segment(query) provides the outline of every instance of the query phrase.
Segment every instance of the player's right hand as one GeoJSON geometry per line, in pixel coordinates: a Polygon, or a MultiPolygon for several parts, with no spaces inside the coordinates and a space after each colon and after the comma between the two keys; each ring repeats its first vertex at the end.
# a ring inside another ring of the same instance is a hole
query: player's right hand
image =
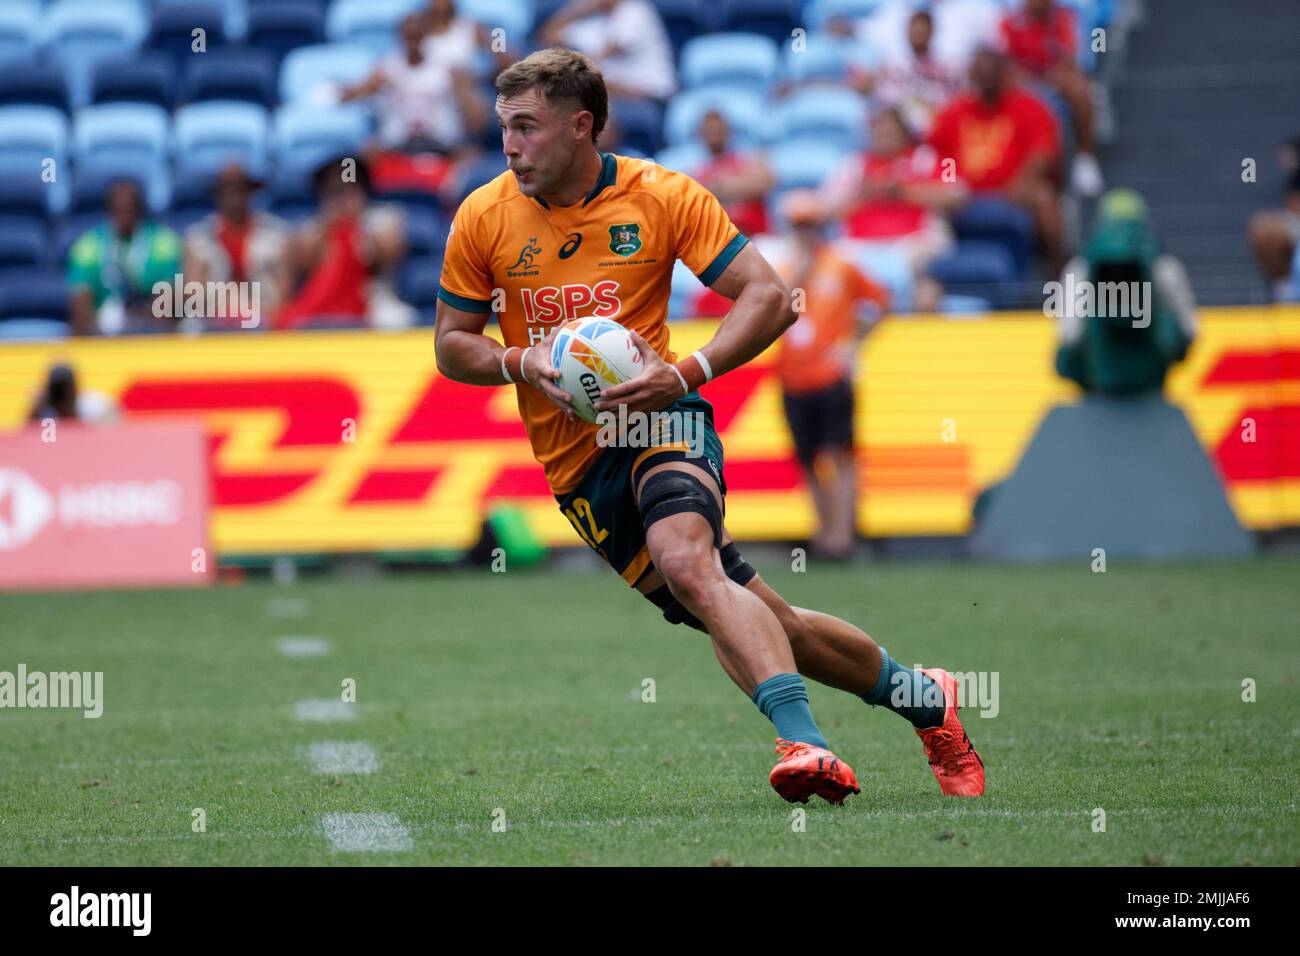
{"type": "Polygon", "coordinates": [[[525,381],[537,388],[573,421],[577,417],[572,405],[572,395],[555,384],[561,373],[550,363],[551,346],[559,328],[558,324],[539,342],[525,353],[521,370],[525,381]]]}

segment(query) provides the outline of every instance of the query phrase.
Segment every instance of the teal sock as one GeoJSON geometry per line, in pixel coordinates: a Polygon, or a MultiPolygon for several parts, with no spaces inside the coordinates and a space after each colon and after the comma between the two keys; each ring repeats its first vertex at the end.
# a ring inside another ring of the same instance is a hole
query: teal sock
{"type": "Polygon", "coordinates": [[[875,688],[868,694],[862,695],[862,699],[868,704],[882,706],[906,718],[918,729],[937,727],[943,723],[945,709],[941,688],[928,676],[899,664],[891,659],[883,647],[881,649],[882,661],[879,679],[875,688]]]}
{"type": "Polygon", "coordinates": [[[760,710],[774,725],[780,737],[793,742],[803,742],[829,750],[829,745],[818,728],[810,710],[807,693],[801,677],[796,673],[781,673],[773,676],[759,684],[753,695],[753,700],[760,710]]]}

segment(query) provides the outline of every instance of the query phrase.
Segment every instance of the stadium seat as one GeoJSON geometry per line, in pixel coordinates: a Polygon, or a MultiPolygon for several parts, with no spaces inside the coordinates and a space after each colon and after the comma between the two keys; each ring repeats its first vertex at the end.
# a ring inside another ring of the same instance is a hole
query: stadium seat
{"type": "Polygon", "coordinates": [[[48,158],[55,160],[56,175],[67,159],[68,122],[62,111],[50,106],[0,106],[0,170],[27,170],[39,175],[44,160],[48,158]]]}
{"type": "Polygon", "coordinates": [[[45,260],[48,251],[49,241],[48,230],[44,225],[21,221],[0,223],[0,269],[15,268],[35,268],[45,260]]]}
{"type": "Polygon", "coordinates": [[[288,103],[277,111],[274,121],[274,141],[278,167],[311,170],[335,157],[343,155],[357,155],[370,132],[370,118],[364,107],[354,104],[326,108],[288,103]]]}
{"type": "Polygon", "coordinates": [[[189,61],[181,88],[181,102],[188,103],[217,100],[251,102],[270,110],[276,105],[276,63],[274,55],[265,50],[227,47],[189,61]]]}
{"type": "Polygon", "coordinates": [[[869,17],[888,1],[886,0],[811,0],[805,5],[804,20],[809,29],[821,29],[829,19],[838,18],[853,20],[869,17]]]}
{"type": "Polygon", "coordinates": [[[38,26],[41,6],[38,0],[11,0],[0,6],[0,63],[28,60],[36,54],[38,46],[39,30],[38,26]]]}
{"type": "Polygon", "coordinates": [[[6,279],[0,286],[0,320],[27,319],[41,319],[68,322],[68,290],[62,271],[54,267],[45,269],[30,271],[15,279],[6,279]]]}
{"type": "MultiPolygon", "coordinates": [[[[397,48],[399,24],[403,17],[421,7],[420,0],[335,0],[328,7],[325,23],[325,37],[331,43],[348,44],[365,47],[377,55],[387,53],[397,48]]],[[[465,14],[464,9],[458,9],[458,13],[465,14]]]]}
{"type": "Polygon", "coordinates": [[[321,43],[324,39],[324,13],[318,4],[299,0],[295,2],[278,3],[274,5],[256,4],[250,8],[245,42],[250,46],[268,50],[279,62],[291,51],[321,43]]]}
{"type": "Polygon", "coordinates": [[[440,255],[444,249],[448,226],[440,217],[426,210],[406,210],[406,226],[408,250],[408,257],[419,257],[437,254],[440,255]]]}
{"type": "MultiPolygon", "coordinates": [[[[209,0],[209,2],[218,7],[222,13],[224,33],[228,42],[243,42],[247,31],[250,0],[209,0]]],[[[152,0],[155,10],[191,3],[194,0],[152,0]]],[[[251,0],[251,2],[261,5],[265,0],[251,0]]]]}
{"type": "Polygon", "coordinates": [[[146,44],[147,48],[169,56],[179,69],[191,61],[223,46],[226,41],[224,11],[216,0],[195,0],[195,2],[166,4],[154,10],[146,44]],[[200,52],[194,48],[196,30],[203,30],[203,48],[200,52]]]}
{"type": "Polygon", "coordinates": [[[463,187],[458,201],[463,201],[473,190],[495,178],[507,169],[506,159],[500,152],[487,154],[467,165],[463,172],[463,187]]]}
{"type": "Polygon", "coordinates": [[[766,92],[778,73],[780,56],[777,44],[768,37],[750,33],[721,33],[694,39],[686,44],[681,53],[681,78],[686,88],[696,88],[708,85],[725,84],[751,87],[760,93],[766,92]]]}
{"type": "Polygon", "coordinates": [[[483,26],[489,31],[498,28],[504,29],[507,42],[514,46],[522,46],[521,40],[530,33],[534,25],[534,12],[531,4],[523,0],[460,0],[457,4],[457,13],[475,21],[483,26]]]}
{"type": "Polygon", "coordinates": [[[266,110],[256,104],[220,101],[195,103],[181,108],[175,114],[174,137],[178,170],[188,174],[214,172],[231,160],[238,160],[254,175],[265,175],[268,160],[269,126],[266,110]]]}
{"type": "Polygon", "coordinates": [[[1009,299],[1005,286],[1016,279],[1015,265],[1011,255],[1003,245],[995,242],[967,240],[959,242],[952,252],[931,262],[927,270],[929,275],[941,283],[950,293],[973,295],[987,299],[995,305],[1005,304],[1009,299]]]}
{"type": "Polygon", "coordinates": [[[660,150],[654,157],[657,163],[667,169],[675,171],[688,173],[708,160],[709,154],[706,148],[698,142],[690,142],[660,150]]]}
{"type": "Polygon", "coordinates": [[[838,84],[844,82],[851,64],[859,53],[859,44],[852,40],[825,33],[814,32],[808,35],[803,49],[786,48],[784,59],[785,76],[794,84],[829,83],[838,84]]]}
{"type": "Polygon", "coordinates": [[[711,4],[703,4],[696,0],[654,0],[663,22],[675,55],[679,56],[682,49],[690,40],[718,30],[717,10],[711,4]]]}
{"type": "Polygon", "coordinates": [[[93,70],[91,100],[92,104],[131,102],[149,104],[170,110],[176,87],[176,74],[171,60],[162,54],[145,52],[126,59],[110,59],[98,63],[93,70]]]}
{"type": "Polygon", "coordinates": [[[316,196],[313,191],[310,170],[305,169],[281,168],[268,188],[268,208],[273,214],[291,222],[299,222],[313,215],[317,208],[316,196]]]}
{"type": "Polygon", "coordinates": [[[860,149],[866,143],[867,104],[864,98],[849,89],[819,89],[798,91],[777,105],[772,120],[772,135],[774,140],[795,141],[829,145],[846,152],[860,149]]]}
{"type": "Polygon", "coordinates": [[[791,42],[793,30],[801,25],[800,0],[722,0],[719,7],[720,29],[727,31],[745,31],[766,36],[783,48],[791,42]]]}
{"type": "Polygon", "coordinates": [[[629,149],[635,150],[644,155],[654,155],[662,145],[664,116],[662,108],[656,103],[646,100],[614,99],[609,103],[610,113],[615,119],[621,132],[623,144],[629,149]]]}
{"type": "Polygon", "coordinates": [[[775,145],[767,153],[768,162],[776,179],[777,189],[782,191],[794,188],[817,188],[831,171],[837,167],[843,158],[843,151],[833,146],[795,142],[783,142],[775,145]]]}
{"type": "Polygon", "coordinates": [[[204,172],[183,172],[178,175],[174,185],[169,208],[164,217],[168,225],[179,233],[183,233],[189,226],[215,211],[215,205],[211,190],[212,184],[212,174],[204,172]]]}
{"type": "Polygon", "coordinates": [[[977,196],[952,217],[953,228],[959,240],[977,240],[997,243],[1003,246],[1011,256],[1015,277],[1024,278],[1029,275],[1035,239],[1035,234],[1032,219],[1026,210],[995,198],[977,196]]]}
{"type": "Polygon", "coordinates": [[[853,262],[864,274],[885,287],[890,293],[890,311],[901,312],[910,310],[914,278],[912,267],[906,255],[889,243],[885,243],[847,239],[836,239],[833,247],[853,262]]]}
{"type": "Polygon", "coordinates": [[[310,97],[323,85],[332,86],[360,82],[370,74],[376,59],[375,53],[365,47],[352,45],[325,45],[296,48],[285,57],[280,71],[280,97],[287,104],[310,97]]]}
{"type": "Polygon", "coordinates": [[[56,340],[68,337],[69,329],[67,322],[50,319],[26,319],[12,318],[0,322],[0,340],[17,341],[48,340],[56,340]]]}
{"type": "Polygon", "coordinates": [[[61,183],[44,183],[38,170],[15,171],[9,172],[0,170],[0,225],[6,228],[22,223],[43,226],[55,210],[53,199],[54,188],[61,183]]]}
{"type": "Polygon", "coordinates": [[[56,0],[44,11],[42,23],[45,50],[50,60],[64,70],[73,107],[78,108],[90,102],[90,82],[94,64],[108,58],[129,56],[137,50],[147,31],[147,22],[143,7],[130,0],[56,0]]]}
{"type": "Polygon", "coordinates": [[[139,103],[110,103],[82,109],[76,115],[73,126],[73,158],[79,168],[88,167],[127,169],[165,165],[168,157],[169,115],[162,107],[139,103]]]}
{"type": "Polygon", "coordinates": [[[443,260],[441,254],[409,259],[400,274],[397,290],[400,298],[416,309],[419,317],[418,325],[433,326],[436,313],[437,300],[443,260]]]}
{"type": "Polygon", "coordinates": [[[715,108],[727,119],[738,142],[745,146],[766,138],[768,103],[764,96],[751,89],[733,89],[725,87],[710,87],[677,94],[669,102],[664,125],[666,143],[671,146],[681,145],[695,140],[700,122],[707,112],[715,108]]]}
{"type": "Polygon", "coordinates": [[[62,70],[52,65],[34,62],[14,62],[0,65],[0,106],[17,105],[48,106],[66,113],[71,112],[67,84],[62,70]]]}

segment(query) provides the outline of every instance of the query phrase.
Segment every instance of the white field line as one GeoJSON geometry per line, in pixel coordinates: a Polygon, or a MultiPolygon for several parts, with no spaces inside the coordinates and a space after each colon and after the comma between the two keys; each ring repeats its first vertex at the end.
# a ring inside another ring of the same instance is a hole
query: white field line
{"type": "Polygon", "coordinates": [[[276,640],[276,650],[283,656],[291,658],[313,658],[327,656],[331,650],[330,642],[324,638],[313,636],[286,636],[276,640]]]}
{"type": "Polygon", "coordinates": [[[351,813],[327,814],[322,821],[325,834],[335,851],[352,852],[400,852],[414,849],[414,844],[410,833],[395,814],[351,813]]]}
{"type": "Polygon", "coordinates": [[[378,769],[378,758],[373,746],[364,742],[325,741],[310,745],[307,752],[308,759],[317,773],[326,774],[370,774],[378,769]]]}
{"type": "Polygon", "coordinates": [[[357,704],[348,703],[336,698],[315,698],[299,700],[294,706],[294,715],[296,720],[310,722],[337,722],[354,720],[357,715],[357,704]]]}
{"type": "Polygon", "coordinates": [[[306,600],[299,598],[275,598],[268,602],[266,612],[269,617],[280,619],[300,619],[307,616],[308,610],[308,605],[306,600]]]}

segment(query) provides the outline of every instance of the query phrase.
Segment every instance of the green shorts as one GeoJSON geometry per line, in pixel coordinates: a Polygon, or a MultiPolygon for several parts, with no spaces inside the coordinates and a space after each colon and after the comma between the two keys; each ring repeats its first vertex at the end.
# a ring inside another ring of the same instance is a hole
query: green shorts
{"type": "Polygon", "coordinates": [[[712,405],[693,391],[663,410],[669,414],[656,434],[639,436],[630,428],[626,441],[605,446],[578,484],[566,495],[555,495],[560,507],[585,542],[619,573],[630,586],[634,586],[650,565],[642,516],[635,495],[632,478],[652,465],[673,459],[697,465],[715,480],[725,498],[726,488],[723,478],[723,447],[714,427],[712,405]]]}

